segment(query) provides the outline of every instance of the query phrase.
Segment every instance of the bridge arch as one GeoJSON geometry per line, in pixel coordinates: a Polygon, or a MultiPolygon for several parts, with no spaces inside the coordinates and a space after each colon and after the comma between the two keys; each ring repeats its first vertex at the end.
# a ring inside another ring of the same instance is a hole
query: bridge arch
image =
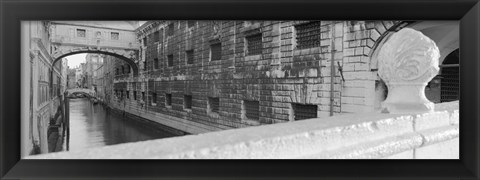
{"type": "Polygon", "coordinates": [[[133,73],[134,76],[138,76],[138,73],[139,69],[137,65],[136,61],[138,58],[138,54],[136,51],[130,50],[131,51],[125,50],[103,49],[98,49],[90,48],[84,47],[86,48],[70,48],[67,50],[60,51],[56,51],[53,55],[54,60],[53,63],[54,66],[56,62],[61,60],[65,57],[76,54],[85,53],[92,53],[108,55],[113,56],[124,61],[129,64],[129,65],[132,69],[133,73]]]}

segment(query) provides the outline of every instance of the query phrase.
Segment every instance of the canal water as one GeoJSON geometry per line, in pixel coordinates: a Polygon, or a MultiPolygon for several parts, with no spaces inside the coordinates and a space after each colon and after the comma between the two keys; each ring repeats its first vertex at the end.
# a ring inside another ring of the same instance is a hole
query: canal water
{"type": "Polygon", "coordinates": [[[163,138],[176,136],[168,132],[139,121],[128,119],[125,117],[107,110],[108,109],[99,104],[94,104],[89,100],[85,98],[80,98],[76,99],[70,99],[70,126],[69,151],[82,150],[80,149],[90,148],[123,143],[140,141],[163,138]]]}

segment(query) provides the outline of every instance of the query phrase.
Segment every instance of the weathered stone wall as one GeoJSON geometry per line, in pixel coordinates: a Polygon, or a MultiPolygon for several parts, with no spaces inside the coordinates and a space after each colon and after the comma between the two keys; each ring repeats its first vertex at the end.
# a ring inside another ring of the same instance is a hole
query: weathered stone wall
{"type": "MultiPolygon", "coordinates": [[[[142,42],[141,56],[142,60],[137,63],[141,73],[137,78],[130,73],[116,75],[115,88],[129,94],[128,100],[125,93],[123,99],[116,101],[116,106],[133,114],[151,116],[153,120],[168,124],[161,119],[167,116],[176,120],[171,121],[175,128],[192,132],[203,132],[265,124],[294,121],[292,103],[317,106],[317,117],[328,117],[332,108],[334,114],[350,112],[366,112],[374,110],[376,67],[372,63],[370,57],[372,49],[385,32],[400,22],[388,21],[319,21],[319,46],[299,49],[297,45],[297,34],[295,26],[309,23],[309,21],[197,21],[190,28],[187,21],[159,21],[148,23],[137,30],[138,40],[142,42]],[[262,49],[260,54],[248,55],[246,37],[260,33],[262,37],[262,49]],[[245,119],[243,100],[259,101],[259,120],[245,119]],[[210,45],[220,42],[222,50],[221,60],[211,61],[210,45]],[[208,97],[218,97],[220,102],[218,113],[209,112],[208,97]],[[192,109],[184,109],[184,95],[192,95],[192,109]],[[193,64],[187,63],[186,51],[193,50],[193,64]],[[172,106],[165,105],[166,94],[172,94],[172,106]],[[333,88],[331,88],[331,70],[332,58],[334,66],[333,88]],[[202,130],[193,130],[185,125],[201,127],[202,130]],[[169,35],[168,29],[173,23],[173,35],[169,35]],[[169,65],[168,56],[173,56],[173,65],[169,65]],[[152,103],[154,92],[156,96],[157,103],[152,103]],[[137,94],[137,101],[132,97],[135,90],[137,94]],[[344,70],[341,74],[339,70],[339,65],[344,70]],[[140,97],[145,92],[145,101],[140,97]],[[155,31],[160,34],[155,38],[155,31]],[[158,58],[158,65],[154,62],[158,58]]],[[[115,68],[128,67],[122,60],[116,62],[115,68]]]]}
{"type": "Polygon", "coordinates": [[[21,24],[21,41],[22,47],[21,51],[22,59],[21,63],[22,69],[22,126],[22,157],[32,154],[43,153],[48,153],[48,130],[50,121],[54,118],[57,113],[61,114],[57,107],[61,106],[60,96],[64,93],[60,91],[67,85],[64,79],[66,76],[66,64],[61,60],[55,64],[51,54],[53,47],[52,43],[50,42],[51,36],[49,32],[50,23],[42,21],[23,21],[21,24]]]}

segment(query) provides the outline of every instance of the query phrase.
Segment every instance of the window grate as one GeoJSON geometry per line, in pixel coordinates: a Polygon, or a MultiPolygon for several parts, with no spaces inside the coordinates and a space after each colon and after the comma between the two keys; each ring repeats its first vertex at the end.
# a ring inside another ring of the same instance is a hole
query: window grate
{"type": "Polygon", "coordinates": [[[157,103],[157,94],[155,93],[151,93],[152,95],[152,103],[157,103]]]}
{"type": "Polygon", "coordinates": [[[86,30],[84,29],[77,29],[77,37],[86,37],[86,30]]]}
{"type": "Polygon", "coordinates": [[[190,51],[186,51],[187,63],[188,64],[193,64],[194,62],[194,54],[193,50],[188,50],[190,51]]]}
{"type": "Polygon", "coordinates": [[[187,109],[191,109],[192,107],[192,96],[190,95],[184,95],[184,108],[187,109]]]}
{"type": "Polygon", "coordinates": [[[312,22],[295,26],[296,32],[297,49],[305,49],[309,48],[318,47],[320,46],[320,37],[321,32],[320,25],[320,21],[315,21],[313,22],[312,22]]]}
{"type": "Polygon", "coordinates": [[[296,104],[292,104],[293,109],[294,113],[294,119],[297,120],[301,120],[305,119],[316,118],[317,116],[317,105],[308,105],[296,104]]]}
{"type": "Polygon", "coordinates": [[[167,106],[171,106],[172,104],[172,94],[168,94],[168,92],[165,96],[165,102],[167,106]]]}
{"type": "Polygon", "coordinates": [[[257,120],[259,119],[259,101],[249,101],[245,100],[244,103],[245,110],[245,114],[248,119],[257,120]]]}
{"type": "Polygon", "coordinates": [[[221,43],[215,43],[217,44],[213,44],[210,46],[211,52],[211,61],[220,60],[221,60],[221,54],[222,56],[221,47],[221,43]]]}
{"type": "Polygon", "coordinates": [[[208,100],[210,108],[210,111],[213,112],[218,113],[219,111],[219,98],[209,97],[208,100]]]}
{"type": "Polygon", "coordinates": [[[159,68],[159,65],[158,58],[154,58],[154,68],[157,69],[159,68]]]}
{"type": "Polygon", "coordinates": [[[460,87],[459,80],[459,68],[457,67],[444,67],[443,69],[442,67],[442,72],[441,76],[443,77],[441,80],[441,97],[440,101],[443,102],[447,102],[459,100],[459,85],[460,87]]]}
{"type": "Polygon", "coordinates": [[[257,34],[255,35],[254,35],[246,37],[247,43],[247,49],[248,55],[257,55],[262,53],[262,34],[257,34]]]}
{"type": "Polygon", "coordinates": [[[160,33],[161,32],[157,31],[155,32],[154,33],[154,42],[159,42],[160,38],[160,33]]]}
{"type": "Polygon", "coordinates": [[[168,30],[167,32],[169,33],[166,35],[170,36],[173,36],[174,34],[174,25],[172,22],[170,25],[169,23],[168,30]]]}
{"type": "Polygon", "coordinates": [[[114,40],[119,40],[119,33],[117,32],[111,32],[111,39],[114,40]]]}
{"type": "Polygon", "coordinates": [[[173,66],[173,54],[167,56],[168,62],[168,66],[173,66]]]}

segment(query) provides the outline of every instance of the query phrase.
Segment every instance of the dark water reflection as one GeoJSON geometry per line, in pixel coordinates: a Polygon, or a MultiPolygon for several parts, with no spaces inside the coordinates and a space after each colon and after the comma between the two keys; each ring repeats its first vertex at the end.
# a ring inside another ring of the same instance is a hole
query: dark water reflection
{"type": "Polygon", "coordinates": [[[87,99],[81,98],[83,99],[70,99],[70,129],[69,150],[72,151],[87,148],[97,147],[122,143],[148,140],[176,136],[158,128],[154,128],[150,125],[134,120],[130,120],[125,117],[108,111],[101,104],[94,105],[87,99]]]}

